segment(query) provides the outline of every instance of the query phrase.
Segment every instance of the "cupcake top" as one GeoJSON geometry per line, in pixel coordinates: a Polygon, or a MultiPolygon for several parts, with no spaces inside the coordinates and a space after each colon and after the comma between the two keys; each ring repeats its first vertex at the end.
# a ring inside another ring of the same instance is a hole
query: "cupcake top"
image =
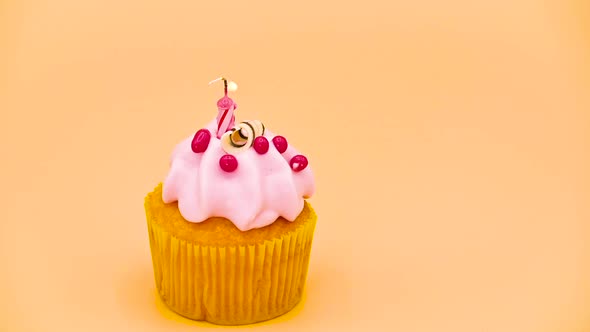
{"type": "MultiPolygon", "coordinates": [[[[179,213],[188,221],[198,223],[213,217],[223,217],[229,220],[241,231],[264,227],[272,223],[280,216],[293,222],[304,208],[304,199],[312,196],[315,190],[314,178],[306,157],[302,155],[281,136],[273,135],[261,121],[241,121],[229,129],[219,128],[221,118],[233,118],[233,114],[221,114],[204,128],[179,143],[172,153],[170,171],[164,182],[162,196],[164,203],[178,202],[179,213]]],[[[220,113],[229,110],[219,108],[220,113]]]]}

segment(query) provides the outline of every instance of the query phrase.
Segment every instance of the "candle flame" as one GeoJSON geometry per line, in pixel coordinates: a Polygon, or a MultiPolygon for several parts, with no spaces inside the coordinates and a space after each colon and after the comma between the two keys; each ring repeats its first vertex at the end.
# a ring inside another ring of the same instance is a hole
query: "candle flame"
{"type": "Polygon", "coordinates": [[[219,77],[209,82],[208,85],[210,85],[217,82],[222,81],[224,82],[224,84],[226,92],[227,94],[227,91],[232,91],[232,92],[237,90],[238,86],[235,82],[231,81],[229,81],[225,78],[223,77],[219,77]]]}
{"type": "Polygon", "coordinates": [[[231,81],[229,81],[228,84],[228,91],[232,91],[232,92],[237,90],[238,86],[235,82],[231,81]]]}

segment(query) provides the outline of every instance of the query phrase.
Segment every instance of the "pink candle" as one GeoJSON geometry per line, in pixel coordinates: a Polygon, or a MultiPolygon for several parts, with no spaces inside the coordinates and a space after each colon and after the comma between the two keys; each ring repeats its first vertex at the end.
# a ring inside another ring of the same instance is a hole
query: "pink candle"
{"type": "Polygon", "coordinates": [[[226,132],[230,129],[234,127],[235,123],[235,118],[234,111],[237,107],[237,106],[230,97],[225,96],[217,102],[218,111],[217,120],[217,137],[220,138],[226,132]]]}
{"type": "Polygon", "coordinates": [[[228,90],[227,80],[223,78],[222,79],[224,82],[224,97],[218,100],[217,105],[218,109],[217,122],[217,138],[221,138],[222,135],[229,130],[234,127],[235,123],[235,119],[234,110],[238,107],[233,100],[227,96],[228,90]]]}

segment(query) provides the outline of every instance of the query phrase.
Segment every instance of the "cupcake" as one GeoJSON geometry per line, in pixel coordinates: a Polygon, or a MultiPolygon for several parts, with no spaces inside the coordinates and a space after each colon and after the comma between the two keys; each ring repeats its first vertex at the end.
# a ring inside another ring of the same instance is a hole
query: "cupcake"
{"type": "Polygon", "coordinates": [[[225,85],[225,96],[217,102],[218,116],[203,128],[178,144],[173,151],[168,176],[144,200],[156,286],[163,301],[170,309],[187,318],[225,325],[249,324],[274,318],[291,310],[300,300],[305,285],[313,235],[317,217],[307,199],[314,193],[315,187],[313,175],[306,157],[302,155],[281,136],[275,135],[259,120],[236,122],[234,113],[236,105],[227,94],[228,80],[222,79],[225,85]]]}

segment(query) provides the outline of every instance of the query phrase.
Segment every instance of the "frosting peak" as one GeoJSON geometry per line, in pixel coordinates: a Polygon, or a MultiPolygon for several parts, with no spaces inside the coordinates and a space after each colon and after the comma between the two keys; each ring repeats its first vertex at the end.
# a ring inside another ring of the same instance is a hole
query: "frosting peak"
{"type": "MultiPolygon", "coordinates": [[[[163,199],[166,204],[177,201],[180,212],[185,219],[191,222],[201,222],[211,217],[226,217],[241,231],[267,226],[280,217],[293,222],[303,209],[304,198],[311,197],[316,189],[312,170],[307,165],[307,159],[301,155],[289,144],[282,154],[275,143],[262,150],[257,146],[248,148],[233,156],[237,162],[237,167],[230,170],[220,167],[220,160],[227,155],[223,148],[222,143],[215,135],[211,135],[208,145],[203,152],[196,153],[192,147],[193,137],[189,137],[177,145],[172,154],[170,170],[163,187],[163,199]]],[[[273,142],[285,139],[266,130],[259,136],[273,142]]],[[[217,129],[217,121],[213,120],[205,128],[214,134],[217,129]]]]}

